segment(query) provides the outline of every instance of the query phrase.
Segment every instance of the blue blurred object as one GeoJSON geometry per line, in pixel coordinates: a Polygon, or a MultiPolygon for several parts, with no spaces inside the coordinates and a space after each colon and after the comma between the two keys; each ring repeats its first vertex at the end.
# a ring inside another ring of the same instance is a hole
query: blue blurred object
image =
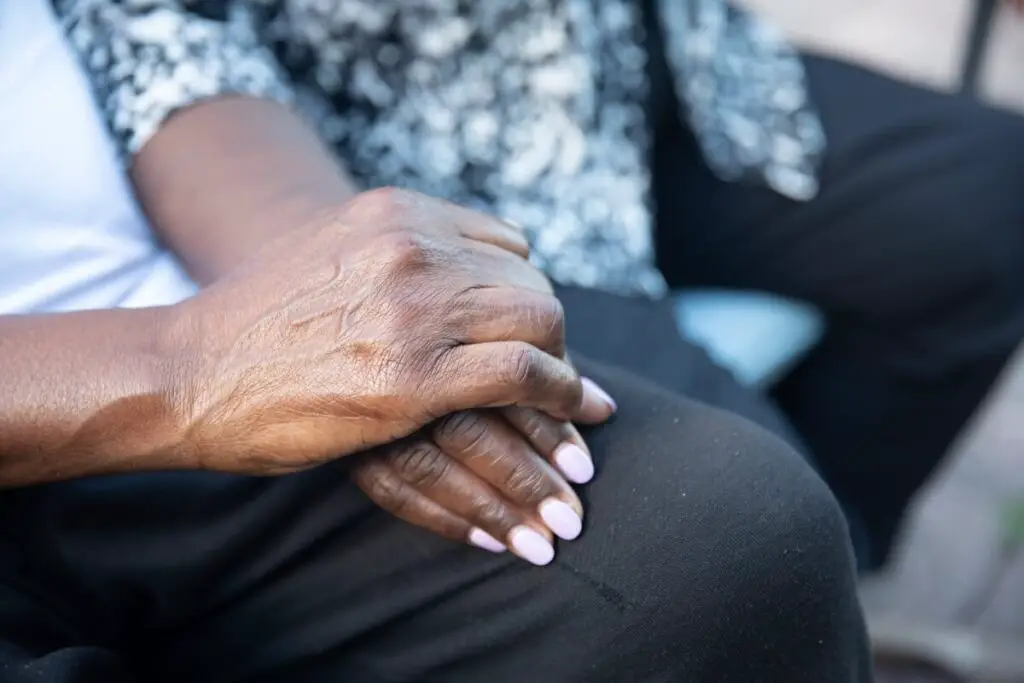
{"type": "Polygon", "coordinates": [[[684,338],[704,348],[715,361],[732,372],[741,383],[756,388],[768,388],[806,354],[820,339],[824,331],[824,318],[818,311],[806,304],[776,296],[758,292],[706,289],[682,291],[676,295],[675,309],[677,324],[684,338]]]}
{"type": "Polygon", "coordinates": [[[961,91],[973,94],[979,90],[980,84],[980,73],[982,68],[990,37],[998,11],[998,0],[975,0],[974,10],[965,49],[963,63],[961,70],[961,91]]]}

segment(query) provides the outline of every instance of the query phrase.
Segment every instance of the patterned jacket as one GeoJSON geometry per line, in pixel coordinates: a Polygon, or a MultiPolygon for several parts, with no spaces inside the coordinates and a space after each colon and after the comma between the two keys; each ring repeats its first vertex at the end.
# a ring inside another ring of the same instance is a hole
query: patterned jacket
{"type": "MultiPolygon", "coordinates": [[[[648,88],[641,7],[633,0],[54,0],[55,8],[81,58],[124,159],[130,159],[175,109],[229,92],[284,100],[311,118],[363,187],[398,184],[493,213],[523,226],[531,236],[535,262],[558,282],[625,293],[661,296],[666,286],[654,265],[647,157],[650,133],[644,104],[648,88]]],[[[809,199],[817,192],[816,167],[825,145],[820,122],[809,104],[800,59],[774,29],[719,0],[652,0],[681,111],[696,134],[708,165],[724,179],[759,181],[795,199],[809,199]]]]}

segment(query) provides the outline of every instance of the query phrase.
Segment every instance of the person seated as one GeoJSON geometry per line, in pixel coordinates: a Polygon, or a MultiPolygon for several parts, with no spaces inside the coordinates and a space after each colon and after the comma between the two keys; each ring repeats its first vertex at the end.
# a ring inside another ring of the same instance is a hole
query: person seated
{"type": "MultiPolygon", "coordinates": [[[[774,416],[769,426],[812,457],[863,533],[858,560],[865,570],[884,564],[904,509],[986,395],[1024,336],[1024,201],[1021,194],[1024,119],[966,98],[928,91],[834,59],[798,52],[765,23],[721,0],[507,0],[496,3],[382,0],[234,0],[227,2],[56,0],[55,4],[157,230],[172,211],[150,161],[167,117],[200,101],[232,93],[284,102],[312,121],[358,189],[399,185],[519,223],[529,235],[532,260],[558,285],[576,350],[722,408],[749,403],[704,374],[707,360],[678,344],[665,294],[669,288],[704,287],[762,290],[811,303],[826,317],[824,340],[772,392],[793,429],[774,416]]],[[[260,159],[239,136],[204,141],[203,158],[226,153],[260,159]]],[[[187,202],[225,191],[212,184],[188,193],[187,202]]],[[[259,117],[239,103],[224,116],[259,117]]],[[[265,236],[249,232],[249,244],[258,245],[265,236]]],[[[183,143],[180,154],[201,155],[183,143]]]]}
{"type": "MultiPolygon", "coordinates": [[[[246,94],[195,101],[158,125],[132,160],[132,179],[145,220],[122,178],[83,79],[43,0],[0,4],[0,170],[0,567],[0,680],[65,683],[133,681],[708,681],[849,683],[871,679],[846,524],[828,488],[789,444],[752,420],[771,422],[773,411],[684,344],[708,395],[736,401],[736,412],[714,408],[566,350],[565,312],[546,277],[529,264],[525,233],[483,213],[403,189],[355,192],[330,152],[292,109],[246,94]]],[[[156,13],[132,34],[159,36],[173,18],[156,13]]],[[[141,5],[87,5],[100,16],[141,5]]],[[[115,41],[108,56],[125,56],[115,41]]]]}

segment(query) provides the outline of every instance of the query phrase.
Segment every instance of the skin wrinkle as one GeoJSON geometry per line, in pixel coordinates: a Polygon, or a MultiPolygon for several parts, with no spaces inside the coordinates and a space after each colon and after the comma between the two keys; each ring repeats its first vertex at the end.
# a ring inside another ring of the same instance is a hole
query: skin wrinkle
{"type": "Polygon", "coordinates": [[[478,451],[482,443],[486,443],[487,433],[486,424],[481,418],[479,413],[468,411],[452,415],[441,420],[435,428],[434,432],[435,440],[449,442],[455,449],[464,452],[478,451]]]}
{"type": "Polygon", "coordinates": [[[450,475],[454,462],[446,458],[436,446],[426,441],[419,441],[398,452],[390,459],[393,465],[402,475],[404,480],[416,489],[427,489],[435,486],[450,475]]]}

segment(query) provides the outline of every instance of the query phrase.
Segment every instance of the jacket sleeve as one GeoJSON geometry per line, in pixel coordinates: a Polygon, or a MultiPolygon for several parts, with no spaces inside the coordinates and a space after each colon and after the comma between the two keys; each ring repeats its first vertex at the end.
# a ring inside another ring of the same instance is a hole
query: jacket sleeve
{"type": "Polygon", "coordinates": [[[54,8],[73,50],[77,53],[126,166],[172,113],[199,101],[230,94],[244,94],[291,103],[294,95],[283,71],[269,48],[261,42],[258,13],[243,0],[53,0],[54,8]]]}

